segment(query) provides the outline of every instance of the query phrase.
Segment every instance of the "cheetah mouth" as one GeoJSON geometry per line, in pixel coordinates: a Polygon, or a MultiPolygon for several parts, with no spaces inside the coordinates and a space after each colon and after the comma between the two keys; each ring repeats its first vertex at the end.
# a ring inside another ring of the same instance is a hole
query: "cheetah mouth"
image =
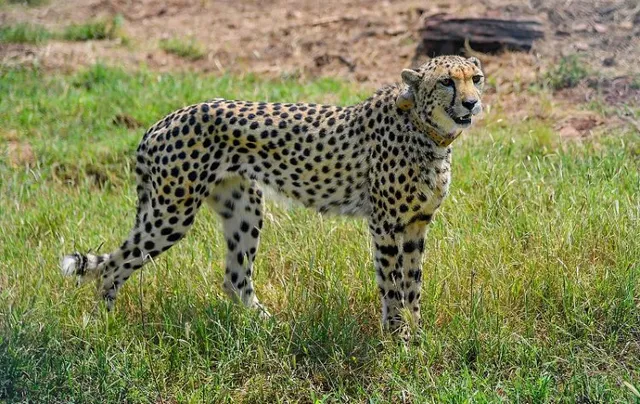
{"type": "Polygon", "coordinates": [[[452,118],[456,124],[463,125],[470,125],[472,121],[472,114],[468,114],[463,116],[457,117],[452,116],[452,118]]]}

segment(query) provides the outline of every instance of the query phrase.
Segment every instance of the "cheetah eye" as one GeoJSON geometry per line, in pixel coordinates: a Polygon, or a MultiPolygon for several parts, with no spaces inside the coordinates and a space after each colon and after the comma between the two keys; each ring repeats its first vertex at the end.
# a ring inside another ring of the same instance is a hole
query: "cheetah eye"
{"type": "Polygon", "coordinates": [[[474,75],[472,79],[474,84],[479,84],[481,82],[482,78],[482,76],[480,75],[474,75]]]}
{"type": "Polygon", "coordinates": [[[450,87],[454,85],[454,83],[452,79],[450,78],[447,78],[440,80],[440,84],[441,84],[446,87],[450,87]]]}

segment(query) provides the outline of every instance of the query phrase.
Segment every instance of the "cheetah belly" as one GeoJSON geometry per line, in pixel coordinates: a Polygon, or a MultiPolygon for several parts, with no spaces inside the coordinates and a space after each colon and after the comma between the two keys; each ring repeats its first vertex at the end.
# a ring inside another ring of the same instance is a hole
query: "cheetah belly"
{"type": "MultiPolygon", "coordinates": [[[[238,170],[239,174],[246,178],[255,180],[283,195],[301,203],[306,207],[313,208],[322,213],[362,216],[370,212],[364,162],[360,162],[359,169],[354,170],[355,161],[333,156],[328,159],[326,153],[319,159],[320,153],[312,153],[308,156],[303,155],[306,148],[296,154],[295,142],[287,142],[280,147],[270,149],[268,153],[256,154],[255,159],[250,157],[245,159],[238,170]],[[348,164],[349,170],[344,169],[348,164]]],[[[315,142],[307,147],[315,149],[315,142]]]]}
{"type": "MultiPolygon", "coordinates": [[[[262,185],[285,197],[300,203],[307,207],[312,208],[324,214],[333,214],[355,216],[366,216],[371,212],[367,188],[364,181],[352,183],[343,182],[325,184],[324,181],[315,183],[309,179],[299,180],[292,180],[288,178],[279,178],[281,181],[276,181],[269,171],[256,174],[248,170],[240,170],[240,175],[257,181],[262,185]]],[[[309,171],[305,177],[311,178],[317,175],[315,171],[309,171]]]]}

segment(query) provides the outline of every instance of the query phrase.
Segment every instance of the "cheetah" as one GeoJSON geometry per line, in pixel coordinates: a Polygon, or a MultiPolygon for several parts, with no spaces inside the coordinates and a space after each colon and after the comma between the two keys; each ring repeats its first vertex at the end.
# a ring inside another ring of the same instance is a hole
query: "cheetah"
{"type": "Polygon", "coordinates": [[[424,242],[427,226],[447,195],[451,180],[451,144],[482,110],[481,100],[484,78],[480,61],[475,57],[439,56],[416,69],[404,69],[401,74],[402,83],[381,88],[370,98],[356,105],[346,107],[303,103],[269,103],[216,99],[177,110],[156,123],[146,132],[136,152],[137,208],[135,223],[127,239],[115,251],[100,255],[75,253],[62,257],[61,268],[64,275],[77,276],[79,281],[95,279],[108,309],[112,309],[118,290],[136,270],[184,238],[203,202],[210,206],[221,218],[227,248],[223,289],[230,297],[246,306],[266,312],[257,298],[252,280],[264,214],[264,186],[320,212],[365,217],[370,231],[376,277],[382,304],[382,324],[392,333],[406,327],[410,319],[419,321],[424,242]]]}

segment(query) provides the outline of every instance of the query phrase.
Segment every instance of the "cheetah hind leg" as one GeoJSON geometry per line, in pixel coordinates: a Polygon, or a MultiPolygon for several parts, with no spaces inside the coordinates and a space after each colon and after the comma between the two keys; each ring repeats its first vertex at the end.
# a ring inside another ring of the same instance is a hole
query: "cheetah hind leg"
{"type": "Polygon", "coordinates": [[[255,293],[252,277],[253,273],[253,265],[259,244],[260,234],[263,223],[263,194],[256,182],[247,180],[240,177],[235,177],[226,180],[216,186],[206,201],[220,217],[223,223],[223,229],[227,247],[223,288],[226,294],[230,296],[234,301],[239,301],[247,307],[257,309],[262,317],[270,317],[269,313],[259,301],[255,293]]]}
{"type": "Polygon", "coordinates": [[[64,256],[60,265],[64,276],[77,276],[79,284],[94,279],[98,281],[98,290],[109,311],[113,308],[118,290],[130,277],[133,272],[177,243],[185,235],[192,224],[201,202],[199,197],[190,195],[174,204],[170,212],[158,209],[153,209],[150,202],[149,191],[143,186],[138,186],[139,200],[135,224],[126,241],[117,249],[111,253],[99,255],[76,253],[64,256]]]}
{"type": "MultiPolygon", "coordinates": [[[[184,236],[188,229],[189,224],[176,223],[176,225],[159,228],[154,228],[150,231],[146,231],[145,227],[149,227],[150,220],[148,218],[145,222],[139,221],[131,232],[127,240],[117,249],[111,253],[99,255],[76,253],[64,256],[61,262],[62,275],[78,277],[78,285],[91,280],[97,280],[98,292],[105,303],[107,310],[111,311],[115,303],[117,293],[121,286],[128,280],[135,270],[139,269],[146,263],[168,249],[184,236]]],[[[189,223],[193,220],[191,216],[181,215],[180,220],[189,223]]],[[[160,223],[162,219],[154,218],[155,223],[160,223]]]]}

